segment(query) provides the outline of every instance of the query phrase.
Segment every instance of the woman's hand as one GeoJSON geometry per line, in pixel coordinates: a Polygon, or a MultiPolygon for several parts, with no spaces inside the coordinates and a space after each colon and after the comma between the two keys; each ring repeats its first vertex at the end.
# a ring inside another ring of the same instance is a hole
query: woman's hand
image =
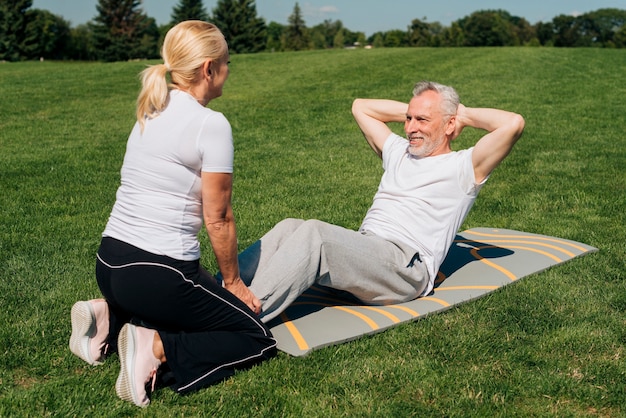
{"type": "Polygon", "coordinates": [[[224,288],[228,290],[245,303],[255,314],[259,315],[261,312],[261,302],[250,290],[240,278],[238,278],[228,283],[224,282],[224,288]]]}

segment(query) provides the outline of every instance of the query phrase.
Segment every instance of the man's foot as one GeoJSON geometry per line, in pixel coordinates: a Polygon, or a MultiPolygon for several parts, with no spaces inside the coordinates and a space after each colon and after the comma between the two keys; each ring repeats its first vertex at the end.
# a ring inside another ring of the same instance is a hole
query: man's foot
{"type": "Polygon", "coordinates": [[[99,365],[103,361],[108,344],[106,343],[109,331],[109,316],[108,305],[104,299],[95,299],[97,300],[83,301],[76,302],[71,309],[71,320],[72,332],[69,344],[70,351],[91,365],[99,365]]]}
{"type": "Polygon", "coordinates": [[[120,332],[118,340],[118,350],[121,366],[121,370],[116,382],[116,393],[121,399],[132,402],[138,406],[147,406],[150,402],[149,394],[153,391],[156,379],[156,373],[161,363],[154,355],[153,350],[153,344],[155,331],[150,329],[137,326],[130,324],[125,324],[120,332]],[[146,384],[152,379],[150,391],[146,393],[146,384]]]}

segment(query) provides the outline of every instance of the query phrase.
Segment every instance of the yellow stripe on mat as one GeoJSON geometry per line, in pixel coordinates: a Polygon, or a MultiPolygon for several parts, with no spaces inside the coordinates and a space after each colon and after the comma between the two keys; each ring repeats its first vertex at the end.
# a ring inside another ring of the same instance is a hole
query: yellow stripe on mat
{"type": "Polygon", "coordinates": [[[441,299],[427,296],[426,297],[418,298],[421,300],[428,300],[433,301],[440,304],[445,307],[447,307],[451,305],[447,302],[441,299]]]}
{"type": "Polygon", "coordinates": [[[341,310],[356,316],[361,319],[365,322],[370,326],[372,330],[376,330],[380,328],[377,323],[367,316],[353,309],[342,306],[334,306],[333,309],[336,309],[341,310]]]}
{"type": "Polygon", "coordinates": [[[300,350],[308,350],[309,346],[297,328],[287,316],[284,312],[280,314],[280,317],[283,321],[283,323],[294,339],[297,345],[300,350]]]}
{"type": "MultiPolygon", "coordinates": [[[[552,259],[558,263],[560,263],[564,260],[554,255],[547,252],[536,249],[531,247],[515,246],[508,246],[507,248],[521,249],[541,254],[552,259]]],[[[489,248],[500,248],[496,246],[484,246],[486,247],[481,247],[478,249],[489,248]]],[[[472,250],[472,254],[473,252],[475,250],[472,250]]]]}
{"type": "Polygon", "coordinates": [[[404,311],[408,313],[414,318],[420,315],[419,314],[419,313],[409,308],[404,306],[394,305],[386,305],[385,308],[390,309],[388,308],[398,309],[404,311]]]}
{"type": "Polygon", "coordinates": [[[360,308],[368,309],[383,315],[390,319],[393,323],[399,323],[400,319],[394,315],[380,308],[369,306],[364,305],[360,308]]]}
{"type": "Polygon", "coordinates": [[[588,249],[574,243],[569,242],[556,238],[547,237],[532,235],[533,236],[517,235],[508,235],[492,234],[471,230],[467,230],[462,233],[464,233],[481,236],[490,237],[522,239],[526,239],[541,240],[555,242],[571,247],[575,248],[580,251],[584,253],[588,251],[588,249]]]}
{"type": "MultiPolygon", "coordinates": [[[[489,240],[489,244],[502,243],[527,244],[550,248],[565,254],[570,257],[575,257],[576,255],[570,251],[558,246],[548,244],[540,242],[536,242],[525,240],[489,240]]],[[[456,243],[470,243],[475,242],[470,240],[455,240],[456,243]]],[[[494,245],[492,246],[484,246],[478,248],[501,248],[494,245]]],[[[515,248],[517,247],[511,246],[505,246],[505,248],[515,248]]],[[[526,248],[525,246],[520,248],[526,248]]]]}
{"type": "MultiPolygon", "coordinates": [[[[474,289],[483,290],[494,290],[500,287],[501,286],[495,285],[468,285],[466,286],[458,286],[440,287],[436,288],[436,292],[447,290],[476,290],[474,289]]],[[[428,297],[423,297],[425,298],[421,298],[421,299],[425,299],[428,297]]]]}

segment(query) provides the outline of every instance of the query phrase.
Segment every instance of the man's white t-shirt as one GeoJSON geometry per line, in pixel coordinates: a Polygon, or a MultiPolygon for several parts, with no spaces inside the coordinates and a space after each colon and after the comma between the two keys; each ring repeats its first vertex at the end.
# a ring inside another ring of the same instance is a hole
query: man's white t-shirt
{"type": "Polygon", "coordinates": [[[446,255],[463,221],[471,208],[480,189],[487,179],[480,184],[476,184],[472,162],[472,148],[431,157],[417,158],[408,153],[406,139],[392,133],[383,145],[382,156],[384,172],[372,205],[363,220],[360,230],[367,231],[393,242],[398,242],[413,248],[420,254],[420,258],[426,265],[431,279],[423,294],[428,294],[432,289],[438,270],[446,255]]]}
{"type": "Polygon", "coordinates": [[[232,173],[234,153],[231,125],[223,115],[201,105],[188,93],[173,89],[169,94],[169,101],[166,108],[155,118],[147,120],[142,134],[138,122],[130,134],[121,171],[121,184],[117,192],[116,201],[103,235],[120,240],[149,252],[167,256],[180,260],[197,260],[200,256],[200,247],[197,236],[203,224],[201,172],[232,173]]]}

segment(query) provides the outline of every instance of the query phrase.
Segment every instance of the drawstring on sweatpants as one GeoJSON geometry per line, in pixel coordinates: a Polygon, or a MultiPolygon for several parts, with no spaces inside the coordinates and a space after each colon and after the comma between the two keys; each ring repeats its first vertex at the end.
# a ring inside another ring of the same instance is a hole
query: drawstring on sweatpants
{"type": "Polygon", "coordinates": [[[412,268],[414,265],[416,261],[418,261],[422,264],[422,260],[420,258],[419,252],[416,252],[406,267],[408,268],[412,268]]]}

